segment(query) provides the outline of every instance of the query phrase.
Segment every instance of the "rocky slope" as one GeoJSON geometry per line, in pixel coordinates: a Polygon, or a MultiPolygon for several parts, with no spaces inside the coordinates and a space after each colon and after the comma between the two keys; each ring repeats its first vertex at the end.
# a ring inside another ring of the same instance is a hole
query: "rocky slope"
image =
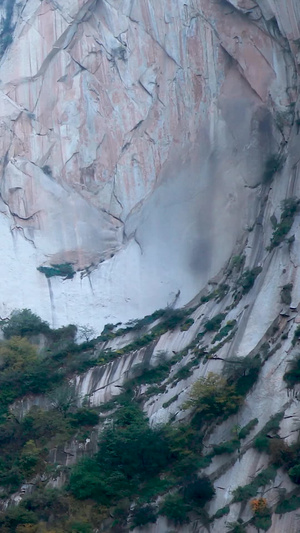
{"type": "MultiPolygon", "coordinates": [[[[1,241],[4,252],[0,266],[2,283],[0,317],[6,317],[13,308],[29,307],[55,326],[71,322],[91,326],[100,331],[104,323],[140,317],[168,304],[182,306],[192,301],[194,323],[187,331],[173,330],[154,337],[146,348],[122,350],[132,337],[116,337],[103,347],[121,351],[112,362],[76,378],[78,397],[88,395],[91,405],[98,405],[116,395],[133,367],[145,359],[155,366],[159,352],[166,352],[168,359],[195,343],[172,368],[163,391],[142,402],[153,424],[186,417],[182,407],[195,380],[212,372],[223,372],[226,357],[254,357],[259,353],[263,362],[258,379],[237,413],[207,432],[204,443],[209,451],[213,445],[232,439],[232,428],[259,419],[256,426],[243,442],[240,452],[216,456],[205,470],[214,482],[217,494],[207,508],[210,517],[229,504],[229,514],[209,524],[210,533],[225,532],[228,524],[240,519],[247,523],[252,517],[249,502],[233,502],[233,490],[248,483],[269,464],[270,457],[254,448],[252,444],[271,416],[283,412],[278,435],[289,445],[297,440],[299,428],[297,393],[289,394],[283,376],[291,359],[297,355],[297,343],[292,343],[299,319],[300,282],[297,273],[300,260],[299,209],[296,199],[289,213],[283,199],[300,198],[299,167],[300,104],[299,99],[300,29],[300,8],[297,0],[210,0],[164,1],[29,0],[1,3],[2,30],[1,89],[1,241]],[[209,331],[198,340],[207,320],[225,312],[224,322],[237,321],[227,342],[216,349],[209,331]],[[201,297],[226,284],[224,299],[217,294],[206,303],[201,297]],[[173,379],[177,371],[186,367],[190,373],[184,380],[173,379]],[[282,295],[282,288],[290,284],[290,298],[282,295]],[[195,361],[196,352],[205,349],[201,361],[195,361]],[[13,31],[12,43],[4,36],[13,31]],[[247,276],[256,268],[252,282],[247,276]]],[[[290,497],[297,488],[283,468],[277,469],[275,478],[259,490],[272,512],[271,533],[299,531],[297,511],[281,514],[274,512],[283,492],[290,497]]],[[[162,516],[146,531],[159,533],[173,530],[162,516]]],[[[191,523],[176,529],[182,533],[207,530],[196,517],[191,523]]],[[[247,533],[256,531],[253,525],[247,524],[247,533]]],[[[148,392],[142,385],[137,394],[148,392]]]]}

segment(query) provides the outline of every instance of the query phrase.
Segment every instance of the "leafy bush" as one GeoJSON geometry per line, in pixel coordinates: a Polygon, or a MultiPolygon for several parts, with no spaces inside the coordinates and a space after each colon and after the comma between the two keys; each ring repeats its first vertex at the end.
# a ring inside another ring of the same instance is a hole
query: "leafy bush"
{"type": "Polygon", "coordinates": [[[48,489],[50,488],[42,490],[38,489],[24,498],[20,505],[28,511],[33,512],[37,516],[39,520],[48,521],[51,515],[55,514],[56,517],[66,515],[68,512],[68,505],[65,496],[62,491],[55,489],[48,489]]]}
{"type": "Polygon", "coordinates": [[[300,464],[298,464],[289,469],[288,473],[292,481],[296,484],[300,484],[300,464]]]}
{"type": "Polygon", "coordinates": [[[181,332],[182,331],[186,331],[193,325],[194,321],[192,318],[188,318],[190,319],[186,319],[180,327],[181,332]]]}
{"type": "MultiPolygon", "coordinates": [[[[296,355],[298,356],[291,362],[289,370],[284,374],[283,379],[286,381],[289,388],[293,388],[296,384],[300,382],[300,355],[296,355]]],[[[300,327],[299,329],[299,334],[300,332],[300,327]]]]}
{"type": "Polygon", "coordinates": [[[299,200],[295,197],[284,200],[282,203],[282,210],[281,217],[279,222],[274,229],[270,244],[268,250],[270,251],[279,245],[283,241],[285,237],[289,232],[293,224],[295,216],[299,208],[299,200]]]}
{"type": "Polygon", "coordinates": [[[132,513],[132,529],[136,527],[140,527],[150,523],[155,523],[157,520],[157,514],[156,514],[153,506],[151,505],[143,505],[145,506],[135,508],[132,513]]]}
{"type": "Polygon", "coordinates": [[[299,341],[300,337],[300,324],[296,329],[294,333],[294,338],[293,336],[292,344],[293,346],[299,341]]]}
{"type": "Polygon", "coordinates": [[[213,446],[213,450],[215,455],[219,455],[227,453],[229,454],[232,453],[238,449],[239,449],[240,445],[240,441],[237,439],[233,440],[224,442],[217,445],[213,446]]]}
{"type": "Polygon", "coordinates": [[[144,415],[135,404],[125,404],[119,408],[115,414],[112,426],[105,429],[101,435],[99,443],[99,451],[95,457],[81,460],[74,467],[71,472],[69,488],[73,495],[79,499],[92,498],[104,505],[109,505],[121,498],[130,495],[140,483],[152,478],[168,465],[171,459],[171,452],[167,437],[161,428],[154,429],[150,428],[144,415]]]}
{"type": "Polygon", "coordinates": [[[94,410],[86,408],[81,408],[76,411],[76,412],[72,414],[72,417],[71,424],[75,426],[95,426],[99,421],[99,415],[94,410]]]}
{"type": "Polygon", "coordinates": [[[246,269],[239,280],[238,283],[242,288],[242,290],[243,294],[244,294],[248,293],[253,286],[255,282],[256,278],[260,273],[263,269],[260,267],[256,267],[252,269],[246,269]]]}
{"type": "Polygon", "coordinates": [[[168,517],[166,518],[176,525],[181,525],[185,523],[189,522],[189,518],[188,514],[190,510],[190,506],[186,503],[181,496],[177,493],[178,494],[171,494],[166,497],[163,502],[160,508],[159,514],[168,517]]]}
{"type": "Polygon", "coordinates": [[[65,263],[61,264],[53,264],[52,263],[50,267],[41,266],[36,268],[38,271],[42,273],[48,278],[54,277],[56,276],[60,277],[64,277],[66,279],[71,279],[75,276],[76,272],[74,271],[73,266],[71,263],[65,263]]]}
{"type": "Polygon", "coordinates": [[[163,403],[163,408],[167,408],[174,402],[178,399],[178,394],[174,395],[176,396],[171,397],[168,401],[163,403]]]}
{"type": "Polygon", "coordinates": [[[210,480],[207,476],[202,476],[187,484],[183,489],[183,498],[185,502],[196,505],[196,507],[203,507],[208,501],[212,499],[215,494],[215,490],[210,480]]]}
{"type": "Polygon", "coordinates": [[[200,378],[193,386],[190,394],[190,398],[183,407],[185,408],[194,407],[201,419],[206,420],[221,416],[223,417],[227,417],[231,414],[236,412],[241,404],[242,398],[236,394],[234,386],[228,385],[225,379],[218,375],[210,372],[206,378],[200,378]]]}
{"type": "Polygon", "coordinates": [[[212,344],[223,339],[223,338],[227,336],[234,327],[236,324],[236,320],[231,320],[233,321],[228,321],[225,326],[221,328],[221,329],[215,336],[212,341],[212,344]]]}
{"type": "Polygon", "coordinates": [[[212,518],[213,520],[221,518],[226,515],[229,514],[230,510],[230,507],[227,505],[222,508],[218,509],[218,510],[214,515],[212,518]]]}
{"type": "Polygon", "coordinates": [[[50,330],[49,323],[42,321],[40,317],[33,313],[28,309],[24,309],[22,310],[16,310],[12,313],[10,318],[3,328],[4,337],[7,339],[11,338],[13,336],[18,336],[35,335],[41,333],[48,333],[50,330]]]}
{"type": "Polygon", "coordinates": [[[211,319],[205,322],[204,327],[205,331],[218,331],[220,327],[222,322],[224,319],[226,315],[221,313],[211,319]]]}
{"type": "Polygon", "coordinates": [[[3,528],[3,529],[7,528],[7,532],[8,531],[12,533],[16,532],[18,526],[28,524],[36,524],[38,520],[35,514],[31,511],[30,511],[18,506],[8,509],[4,515],[0,516],[0,524],[3,528]]]}
{"type": "Polygon", "coordinates": [[[180,368],[174,376],[174,380],[178,380],[178,381],[186,379],[192,374],[192,370],[191,369],[194,364],[193,362],[192,362],[187,365],[180,368]]]}
{"type": "Polygon", "coordinates": [[[293,284],[291,283],[284,285],[281,290],[280,297],[281,295],[281,302],[287,305],[290,305],[292,300],[292,296],[291,295],[293,287],[293,284]]]}
{"type": "Polygon", "coordinates": [[[279,502],[275,510],[276,515],[277,514],[284,514],[295,510],[299,508],[300,506],[300,497],[295,495],[288,499],[285,499],[279,502]]]}
{"type": "Polygon", "coordinates": [[[257,425],[258,421],[258,419],[256,418],[254,419],[253,419],[240,430],[238,434],[239,439],[245,439],[249,434],[253,428],[257,425]]]}
{"type": "Polygon", "coordinates": [[[242,487],[240,486],[236,488],[233,492],[233,501],[236,502],[246,501],[255,496],[259,487],[263,487],[268,484],[275,479],[276,475],[276,469],[273,467],[268,467],[257,475],[252,481],[251,483],[246,485],[242,487]]]}
{"type": "Polygon", "coordinates": [[[272,522],[271,517],[271,512],[267,505],[267,500],[261,497],[257,499],[254,499],[251,503],[251,508],[254,513],[254,517],[251,519],[251,523],[258,529],[256,530],[262,529],[266,532],[270,527],[272,522]]]}
{"type": "Polygon", "coordinates": [[[254,442],[254,446],[259,452],[266,451],[268,454],[270,451],[270,442],[272,439],[269,434],[273,433],[275,437],[280,427],[280,423],[284,415],[284,412],[279,412],[271,417],[269,421],[265,425],[258,434],[254,442]]]}

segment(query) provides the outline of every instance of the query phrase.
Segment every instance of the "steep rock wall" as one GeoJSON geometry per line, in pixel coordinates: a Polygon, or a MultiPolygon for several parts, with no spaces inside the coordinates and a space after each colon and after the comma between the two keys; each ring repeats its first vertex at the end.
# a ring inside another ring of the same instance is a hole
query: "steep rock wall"
{"type": "Polygon", "coordinates": [[[1,264],[1,278],[7,280],[3,287],[0,316],[7,316],[13,308],[29,307],[56,326],[68,322],[88,324],[100,330],[104,323],[141,316],[167,304],[184,305],[219,271],[246,228],[254,224],[262,193],[259,187],[267,158],[284,148],[289,137],[296,97],[296,67],[287,39],[297,39],[294,17],[298,9],[293,3],[288,11],[270,4],[262,10],[253,2],[212,2],[141,2],[95,0],[70,2],[29,0],[16,2],[12,16],[14,26],[13,41],[6,49],[1,61],[1,206],[1,241],[4,252],[1,264]],[[35,268],[71,262],[76,273],[73,279],[47,278],[35,268]],[[280,21],[280,34],[273,16],[280,21]]]}

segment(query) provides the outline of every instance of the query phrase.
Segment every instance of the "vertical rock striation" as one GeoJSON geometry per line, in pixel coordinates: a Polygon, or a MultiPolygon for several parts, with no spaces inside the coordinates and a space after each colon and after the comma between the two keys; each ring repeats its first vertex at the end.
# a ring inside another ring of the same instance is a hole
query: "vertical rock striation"
{"type": "Polygon", "coordinates": [[[0,113],[1,139],[1,278],[6,280],[2,290],[0,316],[7,316],[13,308],[30,307],[55,325],[71,322],[93,325],[97,330],[106,322],[137,317],[174,302],[179,291],[178,305],[184,305],[220,270],[246,229],[254,225],[262,196],[262,178],[266,162],[273,153],[291,154],[288,175],[296,159],[291,133],[297,110],[297,72],[299,56],[299,8],[296,2],[214,1],[167,1],[161,5],[156,1],[55,0],[21,0],[14,3],[1,2],[2,38],[0,113]],[[76,273],[72,280],[59,277],[46,278],[36,267],[70,263],[76,273]]]}

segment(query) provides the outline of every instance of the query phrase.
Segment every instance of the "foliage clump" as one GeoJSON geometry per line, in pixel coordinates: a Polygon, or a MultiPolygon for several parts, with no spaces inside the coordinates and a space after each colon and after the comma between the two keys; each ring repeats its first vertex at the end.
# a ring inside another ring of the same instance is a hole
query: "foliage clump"
{"type": "Polygon", "coordinates": [[[278,432],[280,427],[280,423],[284,415],[284,412],[279,412],[271,417],[265,425],[260,431],[256,437],[254,442],[254,446],[257,450],[261,452],[266,451],[264,452],[270,453],[270,449],[271,441],[274,437],[279,437],[278,432]]]}
{"type": "Polygon", "coordinates": [[[37,267],[37,270],[42,273],[47,277],[45,278],[58,277],[62,277],[65,279],[72,279],[75,275],[76,273],[71,263],[63,263],[61,264],[53,264],[52,263],[50,267],[43,266],[37,267]]]}
{"type": "Polygon", "coordinates": [[[13,311],[9,319],[2,328],[4,336],[7,340],[13,336],[27,336],[34,335],[42,333],[49,333],[50,329],[49,324],[44,321],[30,310],[28,309],[22,309],[13,311]]]}
{"type": "Polygon", "coordinates": [[[292,293],[293,285],[292,283],[288,283],[282,287],[280,295],[281,299],[281,302],[287,305],[290,305],[292,300],[292,293]]]}
{"type": "Polygon", "coordinates": [[[300,507],[300,497],[295,495],[294,495],[290,498],[281,500],[278,504],[275,510],[276,515],[277,514],[283,514],[294,511],[300,507]]]}
{"type": "Polygon", "coordinates": [[[242,487],[240,486],[236,488],[233,492],[233,502],[239,502],[246,501],[253,497],[257,494],[258,489],[265,486],[275,479],[276,475],[276,469],[272,466],[267,468],[261,472],[253,479],[251,483],[246,485],[242,487]]]}
{"type": "Polygon", "coordinates": [[[132,524],[131,529],[133,529],[136,527],[141,527],[146,525],[150,523],[155,523],[157,520],[157,514],[153,505],[146,504],[146,505],[141,506],[134,509],[131,516],[131,520],[132,524]]]}
{"type": "Polygon", "coordinates": [[[163,430],[150,428],[144,415],[136,405],[122,405],[115,414],[112,425],[102,432],[99,443],[99,450],[96,456],[92,458],[86,458],[78,462],[72,470],[69,485],[69,489],[74,496],[79,499],[92,498],[102,505],[110,505],[123,497],[130,496],[140,483],[158,474],[171,460],[171,452],[167,438],[163,430]]]}
{"type": "Polygon", "coordinates": [[[167,495],[162,502],[160,509],[159,514],[166,516],[168,520],[176,525],[180,525],[189,522],[189,514],[191,511],[195,511],[201,514],[201,511],[207,502],[211,500],[215,494],[215,490],[210,480],[207,476],[198,477],[194,476],[195,477],[177,492],[167,495]]]}
{"type": "Polygon", "coordinates": [[[235,327],[236,323],[236,320],[231,320],[226,323],[224,327],[222,327],[218,333],[215,336],[212,341],[212,344],[218,341],[220,341],[229,334],[231,330],[235,327]]]}
{"type": "Polygon", "coordinates": [[[166,516],[168,520],[175,524],[176,526],[181,525],[189,522],[189,513],[191,509],[189,504],[186,503],[180,495],[177,493],[175,494],[170,494],[164,499],[162,504],[160,508],[159,514],[166,516]]]}
{"type": "Polygon", "coordinates": [[[196,419],[209,420],[219,416],[226,418],[237,411],[242,402],[242,397],[237,394],[234,386],[227,383],[226,379],[214,373],[210,372],[206,378],[201,378],[196,382],[192,388],[189,399],[184,406],[185,408],[194,407],[196,412],[196,419]]]}
{"type": "MultiPolygon", "coordinates": [[[[289,388],[293,388],[296,384],[300,382],[300,354],[298,354],[295,358],[290,364],[289,368],[285,373],[283,377],[283,378],[286,382],[289,388]]],[[[299,327],[299,331],[300,333],[300,329],[299,327]]]]}
{"type": "Polygon", "coordinates": [[[281,243],[289,232],[293,225],[295,216],[299,208],[299,201],[296,197],[292,197],[284,200],[281,205],[282,209],[280,221],[275,226],[271,239],[270,244],[267,249],[271,251],[281,243]]]}
{"type": "Polygon", "coordinates": [[[206,332],[214,331],[218,331],[220,327],[222,322],[224,319],[226,315],[222,313],[220,313],[212,318],[212,319],[206,321],[204,325],[204,328],[206,332]]]}
{"type": "Polygon", "coordinates": [[[238,285],[242,288],[242,293],[244,294],[248,293],[253,286],[255,282],[256,278],[260,273],[263,269],[260,267],[256,267],[252,269],[246,269],[238,281],[238,285]]]}

